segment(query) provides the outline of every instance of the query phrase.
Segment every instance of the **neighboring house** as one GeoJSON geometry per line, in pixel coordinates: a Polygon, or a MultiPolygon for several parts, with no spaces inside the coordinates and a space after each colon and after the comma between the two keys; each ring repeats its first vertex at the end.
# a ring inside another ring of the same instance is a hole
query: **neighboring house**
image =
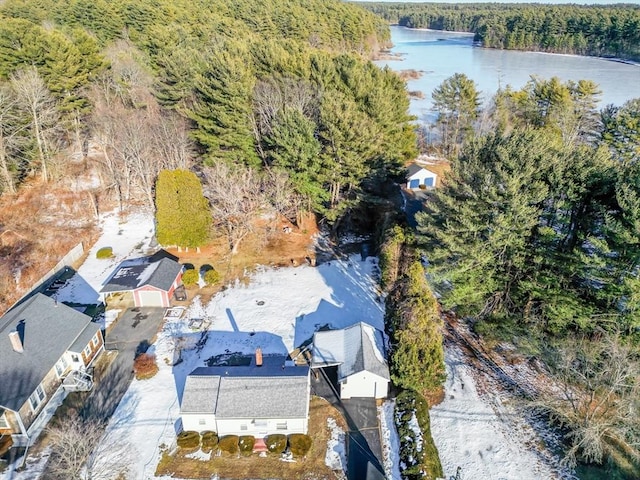
{"type": "Polygon", "coordinates": [[[109,278],[100,292],[105,304],[117,302],[132,305],[136,307],[170,307],[170,301],[176,289],[181,285],[182,273],[182,265],[177,262],[174,257],[168,254],[163,255],[155,254],[156,255],[123,261],[109,278]]]}
{"type": "Polygon", "coordinates": [[[48,403],[62,392],[63,382],[77,390],[77,381],[86,382],[86,387],[91,388],[91,381],[81,374],[92,362],[104,347],[100,325],[91,321],[90,317],[41,293],[37,293],[13,308],[0,319],[0,438],[11,436],[15,446],[25,446],[36,436],[56,409],[46,408],[48,403]]]}
{"type": "Polygon", "coordinates": [[[336,330],[319,331],[314,334],[312,352],[312,368],[320,368],[337,366],[338,382],[340,389],[340,397],[345,400],[354,397],[366,397],[379,399],[387,396],[390,377],[384,353],[384,341],[382,332],[365,323],[361,322],[344,329],[336,330]]]}
{"type": "Polygon", "coordinates": [[[412,163],[407,169],[407,183],[406,187],[409,189],[418,189],[424,186],[423,188],[432,188],[436,186],[437,176],[436,174],[422,167],[415,163],[412,163]]]}
{"type": "Polygon", "coordinates": [[[257,438],[276,433],[288,434],[297,433],[307,434],[308,428],[310,385],[309,367],[303,366],[286,366],[285,357],[273,357],[265,356],[261,367],[254,363],[248,366],[201,367],[196,369],[187,377],[181,404],[181,415],[184,430],[203,431],[214,431],[221,435],[252,435],[257,438]]]}

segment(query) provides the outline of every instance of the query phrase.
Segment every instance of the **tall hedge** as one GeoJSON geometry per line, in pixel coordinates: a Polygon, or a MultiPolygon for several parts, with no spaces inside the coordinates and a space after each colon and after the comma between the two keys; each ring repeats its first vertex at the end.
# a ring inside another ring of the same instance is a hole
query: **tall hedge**
{"type": "Polygon", "coordinates": [[[422,264],[415,260],[407,269],[405,276],[397,281],[387,301],[387,320],[391,336],[391,377],[395,385],[420,392],[432,391],[441,387],[445,377],[444,355],[442,330],[443,323],[440,317],[438,303],[427,282],[422,264]]]}
{"type": "Polygon", "coordinates": [[[212,220],[208,203],[203,194],[201,182],[192,171],[178,169],[176,170],[163,170],[159,173],[156,185],[156,234],[158,242],[163,245],[176,245],[182,247],[199,247],[207,241],[212,220]]]}

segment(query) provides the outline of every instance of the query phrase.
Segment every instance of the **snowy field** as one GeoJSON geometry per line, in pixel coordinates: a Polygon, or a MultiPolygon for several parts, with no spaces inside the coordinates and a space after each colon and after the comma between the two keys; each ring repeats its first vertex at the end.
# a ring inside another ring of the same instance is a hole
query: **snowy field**
{"type": "MultiPolygon", "coordinates": [[[[465,357],[458,348],[448,347],[445,352],[447,372],[444,401],[430,410],[432,434],[439,453],[446,479],[455,476],[460,466],[459,480],[489,479],[494,480],[547,480],[563,478],[567,474],[549,465],[542,454],[535,450],[536,435],[524,421],[516,416],[513,408],[502,403],[499,395],[480,395],[477,390],[476,382],[470,366],[464,364],[465,357]]],[[[475,376],[483,373],[475,371],[475,376]]]]}

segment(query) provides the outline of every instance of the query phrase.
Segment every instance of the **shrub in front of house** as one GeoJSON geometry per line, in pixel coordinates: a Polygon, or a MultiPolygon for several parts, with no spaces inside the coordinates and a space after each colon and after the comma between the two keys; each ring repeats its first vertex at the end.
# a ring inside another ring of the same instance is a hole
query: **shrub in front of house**
{"type": "Polygon", "coordinates": [[[305,434],[290,434],[288,438],[289,446],[291,453],[295,456],[300,457],[305,456],[308,452],[312,444],[312,440],[310,436],[305,434]]]}
{"type": "Polygon", "coordinates": [[[244,455],[250,455],[253,451],[255,443],[255,437],[248,435],[246,436],[240,436],[238,445],[240,452],[244,455]]]}
{"type": "Polygon", "coordinates": [[[266,436],[264,440],[268,450],[270,453],[278,455],[283,453],[286,448],[287,444],[287,440],[286,435],[282,434],[274,434],[266,436]]]}
{"type": "Polygon", "coordinates": [[[239,450],[239,437],[236,435],[225,435],[227,436],[222,436],[219,440],[218,444],[218,448],[223,452],[231,454],[237,454],[239,450]]]}
{"type": "Polygon", "coordinates": [[[112,247],[101,247],[96,253],[96,258],[99,259],[107,259],[112,257],[113,255],[113,251],[112,247]]]}
{"type": "Polygon", "coordinates": [[[178,447],[185,449],[197,449],[200,445],[200,434],[195,431],[182,431],[177,437],[177,443],[178,447]]]}
{"type": "Polygon", "coordinates": [[[184,272],[182,276],[182,281],[185,286],[192,286],[196,284],[198,284],[197,283],[199,279],[199,273],[197,270],[193,269],[189,269],[184,272]]]}
{"type": "Polygon", "coordinates": [[[214,285],[219,283],[221,279],[221,277],[220,273],[216,270],[212,269],[205,271],[203,278],[205,283],[208,285],[214,285]]]}
{"type": "Polygon", "coordinates": [[[201,447],[204,452],[207,453],[211,451],[217,447],[219,441],[217,433],[212,431],[204,431],[201,435],[201,447]]]}
{"type": "Polygon", "coordinates": [[[136,379],[140,380],[144,380],[152,378],[158,372],[158,368],[155,355],[144,353],[142,353],[135,358],[133,367],[136,379]]]}

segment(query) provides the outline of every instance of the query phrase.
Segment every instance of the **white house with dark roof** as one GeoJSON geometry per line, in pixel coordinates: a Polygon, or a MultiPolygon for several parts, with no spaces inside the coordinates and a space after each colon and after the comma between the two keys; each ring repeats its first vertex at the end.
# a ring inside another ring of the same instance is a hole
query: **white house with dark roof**
{"type": "Polygon", "coordinates": [[[203,431],[214,431],[221,435],[252,435],[258,439],[274,433],[290,434],[295,433],[307,434],[308,428],[310,385],[309,367],[303,366],[288,366],[285,357],[273,357],[265,356],[261,366],[253,364],[248,366],[201,367],[196,369],[187,377],[181,404],[181,416],[184,430],[203,431]]]}
{"type": "Polygon", "coordinates": [[[312,352],[312,368],[337,367],[341,399],[348,399],[354,397],[366,397],[379,399],[387,396],[390,377],[385,355],[383,332],[365,323],[361,322],[344,329],[336,330],[319,331],[314,334],[312,352]]]}
{"type": "Polygon", "coordinates": [[[170,254],[162,255],[157,255],[127,260],[122,262],[108,279],[100,291],[104,303],[108,305],[111,298],[128,299],[130,303],[137,307],[169,307],[172,295],[181,283],[182,273],[182,266],[170,254]]]}
{"type": "Polygon", "coordinates": [[[406,189],[417,189],[424,188],[428,189],[436,187],[437,174],[415,163],[413,163],[407,167],[407,179],[406,189]]]}
{"type": "Polygon", "coordinates": [[[0,445],[7,445],[9,435],[14,445],[25,446],[38,435],[57,407],[50,408],[48,404],[60,400],[60,394],[66,386],[76,389],[80,382],[83,389],[92,387],[88,378],[78,373],[84,371],[104,348],[100,326],[92,321],[90,317],[43,294],[37,293],[14,307],[0,319],[0,445]]]}

